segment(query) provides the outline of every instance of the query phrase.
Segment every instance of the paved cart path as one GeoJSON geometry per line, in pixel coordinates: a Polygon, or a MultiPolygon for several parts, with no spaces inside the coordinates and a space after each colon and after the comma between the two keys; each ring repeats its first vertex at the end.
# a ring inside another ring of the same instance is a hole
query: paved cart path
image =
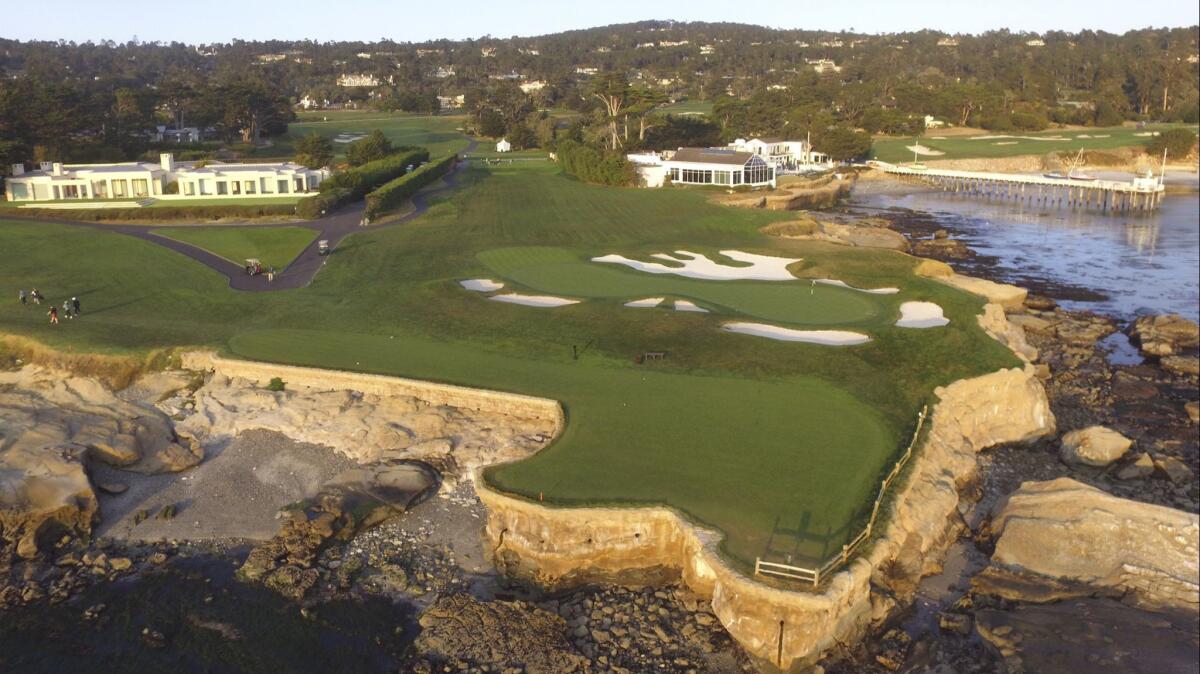
{"type": "MultiPolygon", "coordinates": [[[[89,227],[133,236],[178,252],[226,276],[230,287],[237,290],[263,292],[307,287],[325,264],[336,256],[338,244],[347,236],[355,232],[386,227],[410,221],[428,210],[430,197],[457,187],[458,175],[470,162],[462,161],[442,179],[442,184],[434,188],[421,190],[411,198],[413,209],[408,213],[383,225],[361,225],[366,202],[361,201],[343,206],[334,212],[316,220],[267,224],[250,223],[217,225],[243,228],[260,227],[298,226],[314,230],[317,234],[313,241],[292,260],[285,269],[276,271],[273,281],[268,281],[266,273],[250,277],[241,265],[193,245],[153,233],[151,230],[190,227],[200,223],[184,225],[167,223],[152,225],[109,224],[61,219],[34,218],[17,215],[5,216],[23,220],[89,227]],[[319,240],[327,240],[333,252],[327,256],[319,255],[318,244],[319,240]]],[[[472,140],[463,154],[473,151],[478,143],[472,140]]]]}

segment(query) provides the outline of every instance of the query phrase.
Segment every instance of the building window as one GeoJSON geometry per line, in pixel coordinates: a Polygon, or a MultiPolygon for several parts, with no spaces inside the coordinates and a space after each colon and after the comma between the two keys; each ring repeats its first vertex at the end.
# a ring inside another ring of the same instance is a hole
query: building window
{"type": "Polygon", "coordinates": [[[118,198],[127,196],[127,187],[126,180],[122,179],[112,181],[113,191],[113,196],[118,198]]]}
{"type": "Polygon", "coordinates": [[[714,184],[724,185],[728,185],[732,184],[731,172],[723,171],[715,171],[713,177],[714,184]]]}
{"type": "Polygon", "coordinates": [[[27,186],[24,183],[10,182],[9,186],[14,200],[29,199],[27,186]]]}
{"type": "Polygon", "coordinates": [[[256,194],[256,187],[254,181],[249,180],[245,182],[245,194],[256,194]]]}
{"type": "Polygon", "coordinates": [[[182,191],[185,196],[194,196],[195,190],[194,182],[188,181],[182,183],[182,191]]]}
{"type": "Polygon", "coordinates": [[[79,198],[79,186],[75,185],[62,185],[62,198],[67,199],[75,199],[79,198]]]}
{"type": "Polygon", "coordinates": [[[94,197],[102,199],[107,198],[108,194],[107,189],[107,183],[103,181],[92,181],[92,193],[94,197]]]}
{"type": "Polygon", "coordinates": [[[241,195],[241,185],[240,181],[233,180],[228,183],[231,189],[231,195],[241,195]]]}
{"type": "Polygon", "coordinates": [[[228,194],[228,187],[226,181],[216,181],[216,195],[224,195],[228,194]]]}
{"type": "Polygon", "coordinates": [[[144,197],[148,195],[148,183],[146,179],[132,179],[132,186],[133,196],[138,197],[144,197]]]}
{"type": "Polygon", "coordinates": [[[277,180],[276,192],[280,194],[286,194],[288,191],[288,180],[284,179],[277,180]]]}
{"type": "Polygon", "coordinates": [[[304,185],[303,178],[299,177],[294,178],[295,184],[295,192],[302,192],[306,190],[304,185]]]}
{"type": "Polygon", "coordinates": [[[713,181],[713,171],[709,170],[681,169],[682,175],[681,182],[692,184],[711,184],[713,181]]]}

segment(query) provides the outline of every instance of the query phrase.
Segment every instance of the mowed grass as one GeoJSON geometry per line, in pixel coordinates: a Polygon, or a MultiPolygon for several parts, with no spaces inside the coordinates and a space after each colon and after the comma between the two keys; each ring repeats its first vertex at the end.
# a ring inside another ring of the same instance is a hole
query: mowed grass
{"type": "Polygon", "coordinates": [[[312,229],[290,226],[270,227],[218,226],[190,226],[154,229],[152,233],[196,246],[239,264],[250,258],[258,258],[265,268],[272,267],[282,270],[306,247],[316,238],[317,233],[312,229]]]}
{"type": "Polygon", "coordinates": [[[872,149],[872,158],[892,163],[913,161],[913,151],[907,148],[917,143],[945,154],[936,156],[920,155],[919,160],[928,161],[944,159],[997,158],[1057,152],[1102,151],[1130,147],[1143,146],[1151,140],[1150,134],[1181,126],[1168,124],[1155,124],[1142,129],[1132,127],[1107,127],[1082,130],[1030,132],[991,132],[975,136],[949,136],[939,140],[937,130],[931,130],[918,139],[908,138],[876,139],[872,149]]]}
{"type": "MultiPolygon", "coordinates": [[[[255,157],[294,157],[294,141],[313,132],[332,140],[341,134],[367,134],[378,128],[397,146],[422,146],[428,148],[433,157],[464,151],[470,141],[458,130],[466,119],[461,116],[429,116],[406,113],[390,113],[374,111],[321,111],[301,114],[296,122],[290,123],[287,134],[274,140],[272,147],[259,149],[255,157]]],[[[334,142],[335,157],[339,159],[344,156],[348,143],[334,142]]]]}
{"type": "Polygon", "coordinates": [[[713,103],[710,101],[686,100],[661,106],[656,110],[664,114],[683,115],[711,115],[713,111],[713,103]]]}
{"type": "Polygon", "coordinates": [[[0,328],[67,349],[130,354],[166,345],[212,346],[246,358],[410,376],[552,397],[562,401],[569,419],[564,435],[534,458],[487,472],[493,484],[514,494],[557,505],[664,503],[725,533],[724,552],[744,568],[768,550],[792,552],[796,561],[817,561],[840,546],[868,514],[872,490],[908,439],[918,411],[937,385],[1016,364],[1015,358],[976,326],[981,300],[912,274],[913,259],[896,253],[772,239],[756,230],[788,214],[718,207],[690,190],[615,189],[585,185],[561,176],[551,164],[525,163],[471,168],[461,174],[462,188],[437,198],[427,214],[402,226],[364,231],[349,237],[308,288],[267,293],[242,293],[228,288],[223,277],[170,250],[116,233],[42,223],[0,223],[0,288],[38,288],[52,301],[79,294],[86,311],[82,319],[51,327],[42,312],[12,301],[0,303],[0,328]],[[802,276],[837,278],[860,287],[899,286],[903,291],[886,302],[922,299],[939,303],[952,323],[935,331],[892,328],[882,312],[871,325],[872,342],[849,349],[780,342],[721,332],[723,316],[628,309],[612,298],[594,298],[572,306],[542,309],[497,303],[459,287],[458,280],[493,275],[479,255],[487,251],[534,246],[562,247],[579,256],[686,249],[707,252],[730,248],[804,259],[793,271],[802,276]],[[669,352],[668,359],[639,367],[633,358],[651,349],[669,352]]]}

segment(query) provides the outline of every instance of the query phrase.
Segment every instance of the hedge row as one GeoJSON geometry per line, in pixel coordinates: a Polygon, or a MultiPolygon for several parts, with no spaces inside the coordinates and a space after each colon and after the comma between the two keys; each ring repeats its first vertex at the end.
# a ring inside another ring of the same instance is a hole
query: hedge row
{"type": "Polygon", "coordinates": [[[214,220],[226,218],[252,218],[270,216],[294,216],[298,210],[295,204],[272,204],[270,205],[222,205],[200,206],[178,206],[135,208],[68,209],[23,208],[12,210],[13,215],[43,218],[82,221],[185,220],[214,220]]]}
{"type": "Polygon", "coordinates": [[[316,195],[302,199],[296,203],[296,214],[302,218],[308,220],[320,218],[341,204],[350,200],[350,190],[343,188],[334,188],[316,195]]]}
{"type": "Polygon", "coordinates": [[[565,140],[558,143],[555,148],[558,162],[566,173],[588,183],[616,186],[629,185],[633,183],[635,172],[622,153],[598,150],[571,140],[565,140]]]}
{"type": "Polygon", "coordinates": [[[422,166],[410,173],[394,179],[367,195],[365,216],[372,220],[378,214],[395,208],[410,198],[419,190],[445,175],[452,169],[457,160],[457,155],[450,155],[422,166]]]}
{"type": "Polygon", "coordinates": [[[336,173],[321,184],[320,191],[325,192],[337,189],[349,190],[349,200],[359,199],[390,181],[402,176],[409,165],[417,166],[429,160],[429,151],[421,147],[411,150],[391,155],[387,157],[336,173]]]}

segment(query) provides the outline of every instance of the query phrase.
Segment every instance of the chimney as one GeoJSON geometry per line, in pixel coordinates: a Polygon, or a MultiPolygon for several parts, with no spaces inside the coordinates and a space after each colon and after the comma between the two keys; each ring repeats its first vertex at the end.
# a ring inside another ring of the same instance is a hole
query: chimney
{"type": "Polygon", "coordinates": [[[54,162],[52,165],[52,175],[57,176],[61,176],[63,173],[63,166],[61,162],[54,162]]]}
{"type": "Polygon", "coordinates": [[[50,172],[52,169],[52,163],[43,161],[39,163],[39,167],[41,171],[50,172]]]}
{"type": "Polygon", "coordinates": [[[172,173],[175,167],[172,153],[160,153],[160,166],[165,172],[172,173]]]}
{"type": "Polygon", "coordinates": [[[23,163],[15,163],[11,165],[11,176],[18,176],[23,175],[25,171],[25,167],[23,163]]]}

